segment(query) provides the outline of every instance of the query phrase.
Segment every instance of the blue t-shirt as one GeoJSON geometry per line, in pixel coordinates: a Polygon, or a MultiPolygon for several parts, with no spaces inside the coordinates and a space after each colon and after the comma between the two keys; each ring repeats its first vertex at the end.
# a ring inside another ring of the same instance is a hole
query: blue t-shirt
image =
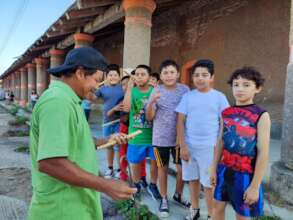
{"type": "Polygon", "coordinates": [[[220,119],[222,111],[229,106],[229,104],[224,94],[216,90],[212,89],[208,92],[204,93],[199,91],[195,89],[187,93],[182,97],[181,101],[177,107],[176,112],[184,114],[186,116],[185,129],[185,139],[186,143],[189,147],[196,148],[200,148],[213,147],[216,143],[219,131],[220,119]]]}
{"type": "Polygon", "coordinates": [[[121,84],[117,84],[115,85],[103,86],[95,92],[96,96],[101,98],[104,100],[103,111],[103,115],[104,123],[115,120],[119,118],[119,114],[114,114],[110,117],[111,118],[107,117],[107,112],[111,109],[117,104],[119,100],[124,100],[122,99],[124,95],[124,93],[121,84]]]}

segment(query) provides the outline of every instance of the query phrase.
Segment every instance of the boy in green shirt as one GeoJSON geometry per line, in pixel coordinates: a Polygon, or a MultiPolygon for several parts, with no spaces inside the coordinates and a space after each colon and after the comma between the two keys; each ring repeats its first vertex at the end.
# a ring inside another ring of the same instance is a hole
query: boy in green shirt
{"type": "Polygon", "coordinates": [[[150,176],[150,183],[147,189],[153,199],[160,200],[161,196],[159,192],[156,184],[157,180],[157,167],[152,144],[152,123],[146,119],[146,105],[153,89],[153,87],[149,85],[149,81],[151,72],[151,68],[146,65],[138,65],[135,70],[134,78],[135,78],[136,87],[134,87],[134,83],[133,79],[129,79],[128,85],[123,103],[124,111],[126,112],[130,112],[129,123],[129,128],[128,132],[132,133],[138,130],[142,130],[142,133],[129,141],[127,152],[127,159],[131,166],[133,173],[132,178],[135,185],[137,189],[136,197],[140,198],[141,186],[140,181],[141,161],[145,160],[147,157],[151,159],[150,176]]]}
{"type": "MultiPolygon", "coordinates": [[[[67,55],[63,65],[47,70],[52,74],[60,78],[60,81],[54,81],[47,90],[43,93],[34,109],[31,120],[30,143],[30,147],[32,163],[32,175],[33,195],[28,216],[28,220],[69,220],[92,219],[103,220],[103,215],[100,202],[100,192],[106,193],[111,197],[115,199],[124,199],[131,198],[136,189],[130,188],[123,182],[115,180],[107,180],[98,176],[97,162],[95,148],[108,140],[98,140],[94,143],[90,130],[81,106],[81,100],[90,97],[94,97],[94,93],[98,84],[102,79],[103,71],[107,65],[103,56],[93,48],[87,47],[72,49],[67,55]]],[[[125,143],[127,140],[125,135],[117,134],[110,137],[111,140],[115,140],[119,143],[125,143]]]]}

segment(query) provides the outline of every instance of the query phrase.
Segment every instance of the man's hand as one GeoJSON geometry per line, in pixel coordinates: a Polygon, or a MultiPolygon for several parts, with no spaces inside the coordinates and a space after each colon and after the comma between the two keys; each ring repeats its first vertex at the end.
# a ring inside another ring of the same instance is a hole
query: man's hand
{"type": "Polygon", "coordinates": [[[104,179],[105,183],[101,192],[105,193],[106,194],[115,200],[124,200],[133,198],[133,194],[138,190],[136,188],[132,188],[127,185],[126,183],[119,180],[112,180],[104,179]]]}
{"type": "Polygon", "coordinates": [[[185,161],[189,161],[190,157],[190,152],[189,154],[188,146],[186,144],[182,144],[181,146],[180,144],[180,155],[181,159],[185,161]]]}
{"type": "Polygon", "coordinates": [[[126,144],[127,143],[129,139],[126,134],[120,133],[114,133],[116,134],[112,134],[109,139],[109,142],[114,141],[119,145],[124,144],[126,144]]]}
{"type": "Polygon", "coordinates": [[[247,205],[251,205],[257,202],[259,198],[259,192],[258,188],[251,186],[249,186],[245,192],[243,196],[244,203],[249,204],[247,205]]]}

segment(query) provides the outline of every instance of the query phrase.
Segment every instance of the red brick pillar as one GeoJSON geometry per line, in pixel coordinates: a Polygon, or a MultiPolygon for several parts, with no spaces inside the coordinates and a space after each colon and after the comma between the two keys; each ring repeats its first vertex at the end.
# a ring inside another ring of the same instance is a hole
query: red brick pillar
{"type": "Polygon", "coordinates": [[[28,75],[28,94],[27,92],[28,99],[29,101],[29,98],[33,90],[36,91],[36,64],[32,63],[28,63],[27,65],[28,75]]]}
{"type": "MultiPolygon", "coordinates": [[[[65,54],[64,50],[56,49],[52,49],[49,51],[50,55],[50,68],[52,68],[60,65],[63,64],[64,60],[64,54],[65,54]]],[[[54,75],[50,75],[50,83],[53,80],[58,80],[58,78],[53,76],[54,75]]]]}
{"type": "Polygon", "coordinates": [[[16,90],[16,76],[14,71],[12,74],[11,72],[11,90],[15,96],[16,90]]]}
{"type": "Polygon", "coordinates": [[[23,106],[25,106],[27,104],[28,98],[28,76],[27,69],[28,68],[24,67],[20,69],[21,84],[20,87],[20,100],[19,104],[23,106]]]}
{"type": "Polygon", "coordinates": [[[82,47],[86,46],[91,47],[94,41],[95,37],[89,34],[83,33],[76,33],[75,35],[74,33],[75,47],[75,48],[82,47]]]}
{"type": "Polygon", "coordinates": [[[47,58],[43,58],[42,57],[38,58],[35,58],[36,68],[36,86],[37,94],[40,96],[43,92],[48,86],[48,74],[46,71],[48,68],[49,61],[47,58]]]}
{"type": "Polygon", "coordinates": [[[125,11],[125,21],[124,40],[123,63],[123,68],[135,68],[139,64],[144,64],[149,65],[150,59],[151,35],[152,15],[156,7],[156,4],[154,0],[123,0],[123,7],[125,11]]]}
{"type": "Polygon", "coordinates": [[[19,104],[20,100],[20,87],[21,83],[20,72],[18,69],[15,73],[16,80],[16,84],[15,89],[16,89],[15,96],[15,103],[19,104]]]}

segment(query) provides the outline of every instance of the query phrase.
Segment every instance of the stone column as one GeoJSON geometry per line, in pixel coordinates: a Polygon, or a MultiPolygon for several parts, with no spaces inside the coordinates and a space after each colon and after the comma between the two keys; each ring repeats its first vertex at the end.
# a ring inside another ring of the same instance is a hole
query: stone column
{"type": "Polygon", "coordinates": [[[293,181],[293,123],[293,68],[293,0],[291,0],[291,14],[290,23],[289,42],[290,52],[289,63],[287,67],[287,76],[286,81],[285,94],[283,114],[282,142],[281,149],[281,160],[273,164],[271,170],[270,182],[273,189],[288,203],[293,204],[293,189],[292,185],[293,181]]]}
{"type": "MultiPolygon", "coordinates": [[[[64,50],[56,49],[52,49],[49,51],[50,55],[50,68],[52,68],[60,65],[63,64],[64,60],[64,50]]],[[[53,80],[58,80],[58,78],[53,76],[53,75],[50,74],[50,83],[53,80]]]]}
{"type": "Polygon", "coordinates": [[[28,68],[24,67],[20,69],[21,84],[20,87],[21,94],[20,95],[20,100],[19,104],[23,106],[25,106],[27,104],[28,98],[28,76],[27,69],[28,68]]]}
{"type": "Polygon", "coordinates": [[[94,41],[95,37],[89,34],[83,33],[76,33],[75,35],[74,33],[75,46],[74,46],[75,48],[82,47],[86,46],[91,47],[94,41]]]}
{"type": "Polygon", "coordinates": [[[16,88],[15,86],[16,90],[15,99],[15,103],[19,104],[20,100],[20,87],[21,83],[20,72],[18,69],[15,74],[16,74],[16,88]]]}
{"type": "Polygon", "coordinates": [[[36,68],[36,86],[37,94],[40,96],[43,92],[48,86],[48,74],[46,71],[48,68],[49,61],[47,58],[43,58],[42,57],[38,58],[35,58],[36,68]]]}
{"type": "Polygon", "coordinates": [[[15,96],[15,94],[16,88],[15,90],[16,84],[16,80],[15,73],[11,73],[11,90],[15,96]]]}
{"type": "Polygon", "coordinates": [[[125,21],[124,40],[123,63],[123,68],[135,68],[139,64],[144,64],[149,65],[150,59],[151,35],[152,18],[152,14],[156,7],[156,4],[154,0],[123,0],[123,7],[125,11],[125,21]]]}
{"type": "Polygon", "coordinates": [[[29,63],[27,64],[28,76],[28,91],[27,96],[29,101],[29,98],[33,90],[37,91],[36,90],[36,65],[33,63],[29,63]]]}

